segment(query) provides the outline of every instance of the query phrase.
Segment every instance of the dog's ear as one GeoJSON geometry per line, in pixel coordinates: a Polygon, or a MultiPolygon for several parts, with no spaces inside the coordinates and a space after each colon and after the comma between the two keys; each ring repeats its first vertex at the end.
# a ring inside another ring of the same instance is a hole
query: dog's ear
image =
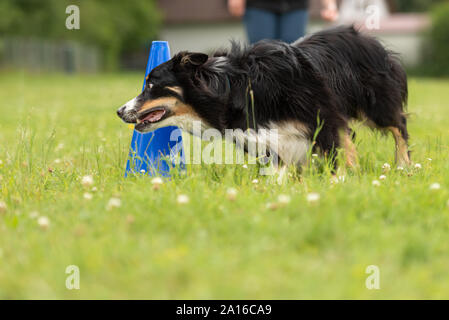
{"type": "Polygon", "coordinates": [[[184,54],[181,59],[180,62],[182,66],[191,67],[198,67],[204,64],[208,59],[209,58],[207,54],[201,53],[184,53],[184,54]]]}

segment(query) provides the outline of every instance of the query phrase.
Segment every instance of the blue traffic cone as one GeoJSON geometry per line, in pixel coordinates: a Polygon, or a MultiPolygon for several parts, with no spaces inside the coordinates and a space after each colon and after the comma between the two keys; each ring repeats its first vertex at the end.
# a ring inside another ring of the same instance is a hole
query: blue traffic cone
{"type": "MultiPolygon", "coordinates": [[[[125,178],[130,173],[137,174],[160,175],[165,177],[170,176],[169,172],[176,164],[176,159],[179,159],[179,165],[180,169],[185,169],[185,162],[181,131],[178,127],[171,126],[169,127],[161,128],[148,133],[140,133],[134,130],[131,143],[129,157],[126,167],[125,178]]],[[[154,68],[170,59],[170,51],[168,42],[164,41],[153,41],[146,69],[145,79],[148,75],[154,68]]],[[[145,80],[144,80],[142,91],[145,87],[145,80]]]]}

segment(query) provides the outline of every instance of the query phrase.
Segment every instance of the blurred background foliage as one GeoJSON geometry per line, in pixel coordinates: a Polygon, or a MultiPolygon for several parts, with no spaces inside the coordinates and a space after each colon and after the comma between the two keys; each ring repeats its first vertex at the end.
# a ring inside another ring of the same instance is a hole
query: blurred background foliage
{"type": "Polygon", "coordinates": [[[427,11],[434,5],[445,1],[447,0],[396,0],[396,7],[397,11],[402,12],[422,12],[427,11]]]}
{"type": "MultiPolygon", "coordinates": [[[[42,66],[42,70],[52,70],[51,65],[58,65],[53,70],[77,71],[82,70],[95,70],[141,69],[146,60],[147,54],[145,50],[163,31],[163,15],[157,4],[158,0],[130,0],[126,1],[112,0],[0,0],[0,58],[6,66],[14,68],[15,56],[19,66],[24,61],[29,63],[26,67],[37,65],[43,61],[48,61],[48,66],[42,66]],[[80,19],[81,28],[77,30],[69,30],[63,26],[69,14],[65,14],[66,7],[72,4],[79,6],[81,14],[80,19]],[[87,65],[80,67],[80,62],[87,65]],[[54,62],[58,58],[59,64],[54,62]]],[[[422,34],[423,42],[422,49],[417,48],[424,58],[420,65],[409,70],[415,73],[430,76],[449,76],[449,0],[390,0],[393,13],[420,13],[429,15],[433,25],[422,34]]]]}
{"type": "Polygon", "coordinates": [[[161,21],[161,14],[157,8],[154,0],[130,0],[124,1],[112,0],[0,0],[0,36],[12,36],[33,37],[57,40],[75,40],[85,44],[97,46],[102,51],[105,70],[117,69],[120,55],[139,49],[156,37],[161,21]],[[81,14],[81,28],[75,31],[60,27],[65,25],[65,21],[68,15],[64,13],[67,6],[73,4],[79,6],[81,14]]]}
{"type": "Polygon", "coordinates": [[[424,51],[424,61],[421,73],[430,76],[449,76],[449,2],[446,1],[433,7],[431,13],[432,21],[432,25],[426,37],[425,36],[426,42],[423,49],[424,51]]]}

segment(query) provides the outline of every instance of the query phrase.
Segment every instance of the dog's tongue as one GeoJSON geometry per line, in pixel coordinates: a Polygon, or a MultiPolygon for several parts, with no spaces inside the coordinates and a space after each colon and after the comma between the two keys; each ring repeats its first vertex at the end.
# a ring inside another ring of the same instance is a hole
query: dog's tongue
{"type": "Polygon", "coordinates": [[[165,110],[156,110],[147,115],[143,120],[144,121],[156,122],[160,120],[164,115],[165,114],[165,110]]]}

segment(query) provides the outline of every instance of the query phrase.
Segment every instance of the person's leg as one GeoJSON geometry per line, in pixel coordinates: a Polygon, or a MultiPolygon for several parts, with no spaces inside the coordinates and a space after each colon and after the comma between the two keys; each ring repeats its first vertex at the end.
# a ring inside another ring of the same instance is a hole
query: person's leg
{"type": "Polygon", "coordinates": [[[286,42],[291,43],[304,36],[306,32],[306,29],[308,21],[308,10],[295,10],[281,15],[280,20],[280,36],[281,40],[286,42]]]}
{"type": "Polygon", "coordinates": [[[245,23],[249,41],[252,43],[265,39],[273,39],[277,38],[278,30],[277,32],[278,27],[277,16],[276,14],[269,11],[255,8],[247,8],[245,14],[244,19],[244,23],[245,23]]]}

